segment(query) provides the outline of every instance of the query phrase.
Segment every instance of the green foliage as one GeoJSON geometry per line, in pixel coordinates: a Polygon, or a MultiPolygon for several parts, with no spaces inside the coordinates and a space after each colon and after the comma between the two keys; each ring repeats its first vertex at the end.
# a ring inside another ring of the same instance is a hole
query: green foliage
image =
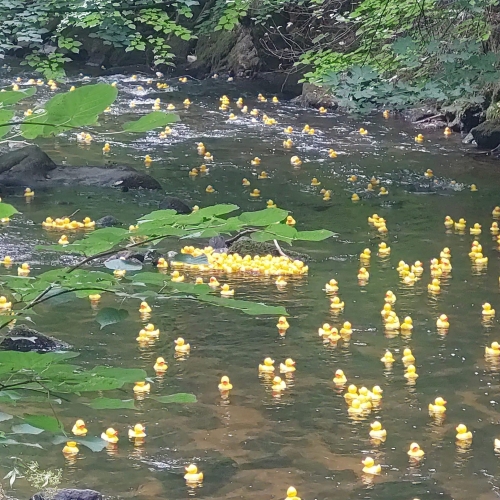
{"type": "Polygon", "coordinates": [[[123,125],[123,130],[130,132],[145,132],[177,122],[179,119],[178,115],[171,113],[166,113],[159,111],[154,111],[134,121],[125,122],[123,125]]]}
{"type": "Polygon", "coordinates": [[[98,313],[95,319],[99,324],[101,329],[106,326],[115,324],[123,321],[128,318],[129,314],[127,310],[123,309],[107,308],[102,308],[98,313]]]}

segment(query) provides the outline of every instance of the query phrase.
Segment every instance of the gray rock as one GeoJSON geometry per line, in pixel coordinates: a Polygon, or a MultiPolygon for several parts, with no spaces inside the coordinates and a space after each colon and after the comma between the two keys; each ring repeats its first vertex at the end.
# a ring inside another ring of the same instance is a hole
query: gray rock
{"type": "Polygon", "coordinates": [[[190,214],[192,211],[191,207],[185,202],[179,198],[167,196],[159,204],[159,209],[164,210],[169,209],[174,210],[179,214],[190,214]]]}
{"type": "Polygon", "coordinates": [[[96,228],[112,227],[121,225],[120,221],[113,216],[109,215],[101,218],[96,221],[96,228]]]}
{"type": "Polygon", "coordinates": [[[462,140],[462,143],[465,144],[470,144],[474,142],[474,138],[472,134],[472,133],[469,132],[462,140]]]}
{"type": "Polygon", "coordinates": [[[302,94],[296,98],[292,99],[292,101],[303,106],[307,106],[333,108],[337,108],[337,103],[333,94],[330,93],[327,89],[308,83],[304,83],[302,89],[302,94]]]}
{"type": "Polygon", "coordinates": [[[260,62],[257,50],[253,40],[251,29],[246,27],[240,27],[237,40],[227,57],[228,69],[233,71],[237,74],[241,72],[254,71],[256,70],[260,62]]]}
{"type": "Polygon", "coordinates": [[[102,494],[97,491],[89,489],[60,489],[52,496],[46,497],[43,491],[35,494],[30,500],[102,500],[102,494]]]}
{"type": "Polygon", "coordinates": [[[408,109],[402,112],[403,117],[409,121],[414,122],[418,122],[425,119],[439,114],[438,110],[434,106],[430,105],[425,105],[412,108],[408,109]]]}
{"type": "Polygon", "coordinates": [[[48,352],[68,349],[72,346],[64,342],[49,336],[47,336],[33,329],[29,328],[25,325],[19,325],[14,327],[0,343],[0,349],[13,351],[24,352],[34,351],[39,352],[48,352]]]}
{"type": "Polygon", "coordinates": [[[479,149],[493,149],[500,145],[500,118],[495,120],[487,120],[475,127],[470,131],[479,149]]]}
{"type": "Polygon", "coordinates": [[[160,183],[150,176],[136,170],[131,167],[114,165],[106,167],[92,166],[83,166],[77,167],[56,165],[38,146],[32,145],[5,154],[0,157],[0,184],[5,186],[50,187],[79,184],[83,185],[105,187],[118,187],[124,189],[142,188],[149,189],[161,189],[160,183]]]}

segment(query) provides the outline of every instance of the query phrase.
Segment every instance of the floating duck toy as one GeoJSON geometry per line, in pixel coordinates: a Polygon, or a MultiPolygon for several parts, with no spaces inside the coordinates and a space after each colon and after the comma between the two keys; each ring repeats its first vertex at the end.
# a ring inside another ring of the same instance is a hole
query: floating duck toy
{"type": "Polygon", "coordinates": [[[190,350],[190,345],[189,343],[185,343],[185,340],[181,337],[180,337],[175,340],[175,351],[179,353],[188,353],[190,350]]]}
{"type": "Polygon", "coordinates": [[[323,197],[323,201],[330,201],[331,199],[331,192],[330,190],[326,190],[323,197]]]}
{"type": "MultiPolygon", "coordinates": [[[[424,176],[427,178],[432,178],[434,175],[432,169],[428,168],[430,169],[428,169],[424,172],[424,176]]],[[[423,140],[423,135],[422,138],[423,140]]]]}
{"type": "Polygon", "coordinates": [[[366,412],[364,411],[366,410],[361,407],[361,401],[356,398],[352,400],[351,405],[348,409],[348,412],[349,416],[356,416],[361,415],[366,412]]]}
{"type": "Polygon", "coordinates": [[[232,390],[233,387],[228,376],[222,376],[220,382],[218,386],[219,391],[225,393],[231,390],[232,390]]]}
{"type": "Polygon", "coordinates": [[[250,112],[250,115],[255,117],[258,116],[259,112],[258,110],[254,108],[254,110],[253,108],[250,112]]]}
{"type": "Polygon", "coordinates": [[[327,113],[327,109],[324,107],[320,107],[318,110],[320,114],[324,114],[327,113]]]}
{"type": "Polygon", "coordinates": [[[199,169],[199,170],[202,174],[206,174],[209,173],[209,168],[204,164],[202,164],[199,169]]]}
{"type": "Polygon", "coordinates": [[[454,223],[453,219],[449,216],[446,216],[445,219],[444,224],[447,229],[450,229],[454,227],[454,223]]]}
{"type": "Polygon", "coordinates": [[[287,134],[292,134],[293,132],[293,128],[290,126],[286,126],[288,127],[284,128],[284,133],[287,134]]]}
{"type": "Polygon", "coordinates": [[[338,155],[336,151],[332,149],[329,149],[328,152],[328,156],[331,158],[336,158],[338,155]]]}
{"type": "Polygon", "coordinates": [[[293,142],[290,138],[283,141],[283,147],[287,149],[291,149],[293,146],[293,142]]]}
{"type": "Polygon", "coordinates": [[[388,190],[384,187],[381,187],[379,192],[379,196],[389,195],[387,194],[389,194],[388,190]]]}
{"type": "Polygon", "coordinates": [[[442,314],[437,320],[436,324],[438,329],[441,329],[446,330],[449,328],[449,324],[448,317],[444,314],[442,314]]]}
{"type": "Polygon", "coordinates": [[[149,393],[150,391],[150,384],[145,382],[146,381],[140,381],[135,383],[133,390],[134,393],[137,394],[149,393]]]}
{"type": "Polygon", "coordinates": [[[404,376],[407,380],[415,380],[418,378],[418,374],[416,373],[416,369],[414,365],[411,365],[407,366],[404,376]]]}
{"type": "Polygon", "coordinates": [[[366,457],[362,462],[363,466],[364,466],[362,470],[365,474],[375,475],[379,475],[381,471],[381,467],[380,464],[375,464],[374,460],[370,457],[366,457]]]}
{"type": "Polygon", "coordinates": [[[145,166],[147,167],[151,166],[152,160],[152,159],[148,153],[145,157],[144,162],[145,166]]]}
{"type": "Polygon", "coordinates": [[[250,194],[251,197],[260,197],[260,190],[258,189],[254,189],[250,194]]]}
{"type": "Polygon", "coordinates": [[[286,389],[286,384],[279,376],[275,376],[273,379],[272,384],[272,391],[275,392],[280,392],[286,389]]]}
{"type": "Polygon", "coordinates": [[[413,325],[412,318],[408,316],[404,318],[404,320],[400,327],[401,331],[407,333],[412,331],[413,329],[413,325]]]}
{"type": "Polygon", "coordinates": [[[1,262],[3,265],[7,267],[12,265],[12,258],[9,256],[5,256],[1,262]]]}
{"type": "Polygon", "coordinates": [[[500,229],[497,222],[493,222],[490,228],[490,231],[492,235],[498,235],[500,231],[500,229]]]}
{"type": "Polygon", "coordinates": [[[285,500],[301,500],[300,496],[299,498],[298,496],[297,491],[293,486],[290,486],[287,490],[287,496],[285,500]]]}
{"type": "Polygon", "coordinates": [[[274,360],[268,357],[264,359],[263,364],[259,364],[259,372],[268,373],[274,373],[275,368],[274,365],[274,360]]]}
{"type": "Polygon", "coordinates": [[[392,311],[392,307],[391,303],[386,301],[384,304],[383,308],[381,311],[381,316],[385,318],[386,318],[391,311],[392,311]]]}
{"type": "Polygon", "coordinates": [[[36,192],[32,191],[29,187],[25,189],[24,194],[25,198],[29,198],[34,197],[35,193],[36,192]]]}
{"type": "Polygon", "coordinates": [[[491,347],[485,347],[485,355],[488,356],[500,356],[500,345],[499,343],[495,341],[496,342],[492,342],[491,347]]]}
{"type": "Polygon", "coordinates": [[[371,429],[369,433],[369,436],[373,439],[385,439],[387,435],[387,431],[384,429],[379,421],[374,421],[374,422],[370,424],[371,429]]]}
{"type": "Polygon", "coordinates": [[[405,348],[403,352],[402,362],[406,365],[412,364],[415,362],[415,358],[412,353],[411,349],[407,348],[405,348]]]}
{"type": "Polygon", "coordinates": [[[129,439],[142,439],[146,437],[145,429],[142,424],[135,424],[134,428],[128,430],[128,435],[129,439]]]}
{"type": "Polygon", "coordinates": [[[214,159],[212,154],[211,153],[207,151],[208,152],[205,152],[204,156],[204,160],[207,161],[213,161],[213,159],[214,159]]]}
{"type": "Polygon", "coordinates": [[[343,395],[345,400],[348,404],[357,399],[358,395],[358,391],[356,386],[352,384],[347,388],[347,392],[343,395]]]}
{"type": "Polygon", "coordinates": [[[313,178],[311,181],[311,185],[313,186],[317,186],[321,185],[321,183],[317,178],[313,178]]]}
{"type": "Polygon", "coordinates": [[[150,337],[154,338],[158,338],[160,334],[160,330],[155,328],[154,324],[149,323],[143,328],[145,329],[141,329],[140,334],[144,334],[150,337]]]}
{"type": "Polygon", "coordinates": [[[384,110],[382,114],[385,119],[388,119],[390,115],[389,111],[388,110],[384,110]]]}
{"type": "Polygon", "coordinates": [[[179,80],[180,83],[187,83],[188,80],[187,77],[180,77],[179,80]]]}
{"type": "Polygon", "coordinates": [[[280,332],[284,332],[289,328],[289,324],[287,321],[286,317],[282,316],[278,319],[278,322],[276,326],[280,332]]]}
{"type": "Polygon", "coordinates": [[[294,166],[299,166],[303,163],[302,162],[298,156],[292,156],[291,160],[290,158],[290,163],[294,166]]]}
{"type": "Polygon", "coordinates": [[[470,189],[471,192],[477,192],[478,190],[477,186],[475,184],[471,184],[470,189]]]}
{"type": "Polygon", "coordinates": [[[315,134],[315,130],[314,128],[310,128],[307,133],[309,135],[313,135],[315,134]]]}
{"type": "Polygon", "coordinates": [[[470,234],[473,235],[480,235],[481,233],[481,226],[479,223],[475,223],[473,227],[470,228],[470,234]]]}
{"type": "Polygon", "coordinates": [[[260,92],[257,97],[257,100],[260,102],[267,102],[267,98],[265,98],[260,92]]]}
{"type": "Polygon", "coordinates": [[[256,177],[260,180],[262,179],[266,179],[269,178],[267,172],[263,171],[256,177]]]}
{"type": "Polygon", "coordinates": [[[435,294],[440,293],[441,288],[440,285],[440,280],[436,278],[435,277],[429,285],[428,283],[428,291],[435,294]]]}
{"type": "Polygon", "coordinates": [[[99,294],[90,294],[89,296],[89,300],[90,300],[92,304],[96,304],[100,301],[101,297],[101,295],[99,294]]]}
{"type": "Polygon", "coordinates": [[[158,260],[156,267],[160,269],[167,269],[168,267],[168,262],[165,258],[161,257],[158,260]]]}
{"type": "Polygon", "coordinates": [[[178,270],[171,272],[171,281],[174,282],[183,282],[185,279],[184,275],[181,275],[178,270]]]}
{"type": "Polygon", "coordinates": [[[384,242],[381,242],[379,245],[378,254],[380,257],[384,257],[390,255],[391,251],[391,248],[387,246],[388,245],[384,242]]]}
{"type": "Polygon", "coordinates": [[[330,308],[334,311],[340,312],[343,311],[344,307],[344,302],[340,300],[341,299],[337,296],[331,300],[330,308]]]}
{"type": "Polygon", "coordinates": [[[358,274],[357,276],[359,281],[361,281],[365,282],[369,280],[369,272],[367,271],[365,267],[361,267],[358,272],[358,274]]]}
{"type": "Polygon", "coordinates": [[[362,135],[367,135],[367,133],[368,133],[366,129],[362,128],[359,129],[359,134],[362,135]]]}
{"type": "Polygon", "coordinates": [[[187,98],[183,101],[183,105],[187,107],[191,105],[192,103],[189,98],[187,98]]]}
{"type": "Polygon", "coordinates": [[[71,441],[66,443],[66,444],[63,448],[62,453],[65,455],[69,455],[69,456],[78,454],[79,450],[78,446],[77,448],[77,443],[73,441],[71,441]]]}
{"type": "Polygon", "coordinates": [[[261,161],[262,160],[258,157],[255,157],[255,158],[251,160],[251,165],[258,166],[256,165],[260,165],[261,161]]]}
{"type": "Polygon", "coordinates": [[[344,373],[343,370],[339,369],[335,372],[335,374],[333,380],[334,384],[338,386],[342,386],[346,384],[347,382],[347,378],[346,378],[344,373]]]}
{"type": "Polygon", "coordinates": [[[208,284],[210,287],[214,289],[219,287],[220,285],[216,277],[211,277],[208,284]]]}
{"type": "Polygon", "coordinates": [[[72,433],[76,436],[85,436],[88,432],[84,421],[80,419],[78,419],[75,423],[72,429],[72,433]]]}
{"type": "Polygon", "coordinates": [[[395,362],[395,360],[391,352],[392,351],[387,350],[384,355],[380,360],[382,362],[386,364],[387,365],[391,364],[395,362]]]}
{"type": "Polygon", "coordinates": [[[374,190],[374,188],[372,184],[370,183],[368,183],[366,190],[369,192],[373,192],[374,190]]]}
{"type": "Polygon", "coordinates": [[[220,291],[221,296],[226,297],[234,296],[234,289],[230,289],[230,286],[227,284],[223,284],[220,291]]]}
{"type": "Polygon", "coordinates": [[[250,186],[250,181],[247,180],[249,179],[243,178],[242,183],[242,185],[246,187],[250,186]]]}
{"type": "Polygon", "coordinates": [[[325,291],[328,293],[337,293],[339,289],[337,280],[333,279],[329,279],[331,280],[325,285],[325,291]]]}
{"type": "Polygon", "coordinates": [[[198,285],[204,284],[204,281],[202,277],[197,277],[195,281],[195,284],[198,285]]]}
{"type": "Polygon", "coordinates": [[[189,171],[188,175],[192,177],[194,177],[198,176],[198,169],[194,168],[193,168],[189,171]]]}
{"type": "Polygon", "coordinates": [[[58,241],[58,244],[61,245],[68,245],[69,243],[68,239],[66,235],[62,235],[58,241]]]}
{"type": "Polygon", "coordinates": [[[106,431],[101,434],[101,439],[102,439],[107,442],[112,444],[116,444],[118,441],[118,432],[114,429],[109,427],[106,431]]]}
{"type": "Polygon", "coordinates": [[[4,296],[0,296],[0,311],[3,311],[10,310],[12,306],[12,303],[6,300],[8,299],[4,296]]]}
{"type": "Polygon", "coordinates": [[[18,276],[28,276],[30,273],[30,268],[29,264],[25,262],[26,263],[22,263],[21,267],[18,267],[18,276]]]}
{"type": "Polygon", "coordinates": [[[346,321],[347,322],[344,322],[343,326],[340,331],[340,335],[343,336],[347,336],[352,335],[352,326],[350,322],[346,321]]]}
{"type": "Polygon", "coordinates": [[[420,143],[422,143],[424,140],[424,136],[422,134],[418,134],[415,138],[415,142],[420,143]]]}
{"type": "Polygon", "coordinates": [[[466,227],[466,221],[464,218],[460,218],[459,221],[454,223],[455,230],[460,231],[464,231],[466,227]]]}
{"type": "Polygon", "coordinates": [[[447,136],[451,135],[452,131],[450,128],[451,127],[445,127],[444,131],[444,135],[447,136]]]}
{"type": "Polygon", "coordinates": [[[154,369],[157,374],[161,374],[166,372],[168,368],[168,366],[163,357],[158,357],[154,365],[154,369]]]}
{"type": "Polygon", "coordinates": [[[396,295],[390,290],[386,292],[384,299],[385,303],[390,304],[388,305],[393,305],[396,301],[397,300],[396,295]]]}
{"type": "Polygon", "coordinates": [[[266,203],[266,208],[277,208],[277,206],[274,202],[273,200],[268,200],[266,203]]]}
{"type": "Polygon", "coordinates": [[[409,457],[413,458],[418,459],[423,457],[425,453],[424,452],[416,442],[412,443],[411,444],[407,453],[409,457]]]}
{"type": "Polygon", "coordinates": [[[446,401],[441,397],[437,397],[434,402],[434,404],[430,403],[428,408],[430,413],[441,413],[441,414],[446,412],[446,401]]]}
{"type": "Polygon", "coordinates": [[[459,424],[456,428],[457,433],[455,438],[459,441],[471,441],[472,439],[472,433],[466,429],[468,428],[463,424],[459,424]]]}
{"type": "Polygon", "coordinates": [[[337,328],[331,328],[331,332],[329,336],[323,339],[326,341],[330,341],[331,343],[335,343],[339,341],[341,337],[340,336],[338,331],[337,328]]]}
{"type": "Polygon", "coordinates": [[[310,129],[310,127],[307,123],[303,128],[302,132],[304,133],[308,133],[310,129]]]}
{"type": "Polygon", "coordinates": [[[189,484],[192,483],[199,483],[203,482],[204,477],[202,472],[198,472],[198,469],[196,465],[192,464],[191,464],[185,468],[186,473],[184,476],[185,481],[189,484]]]}
{"type": "Polygon", "coordinates": [[[210,185],[208,185],[205,190],[207,193],[211,193],[210,194],[215,192],[215,189],[210,185]]]}
{"type": "Polygon", "coordinates": [[[291,373],[296,371],[295,362],[292,358],[285,359],[285,363],[281,363],[280,366],[280,372],[283,373],[291,373]]]}
{"type": "Polygon", "coordinates": [[[356,202],[360,201],[360,198],[358,194],[354,193],[351,197],[351,201],[356,202]]]}
{"type": "Polygon", "coordinates": [[[366,248],[361,252],[360,256],[360,260],[365,261],[369,261],[371,257],[371,250],[367,248],[366,248]]]}
{"type": "Polygon", "coordinates": [[[390,332],[395,331],[400,329],[400,324],[399,319],[395,314],[394,312],[390,312],[392,313],[385,319],[385,323],[384,327],[387,332],[390,332]]]}
{"type": "Polygon", "coordinates": [[[291,216],[287,216],[285,223],[290,226],[294,226],[296,223],[295,219],[291,216]]]}
{"type": "Polygon", "coordinates": [[[376,403],[380,402],[382,399],[382,395],[383,391],[380,386],[376,385],[377,386],[374,386],[371,393],[370,392],[370,397],[373,402],[376,403]]]}
{"type": "Polygon", "coordinates": [[[491,317],[495,316],[495,309],[493,309],[489,303],[484,303],[482,306],[482,313],[483,317],[491,317]]]}

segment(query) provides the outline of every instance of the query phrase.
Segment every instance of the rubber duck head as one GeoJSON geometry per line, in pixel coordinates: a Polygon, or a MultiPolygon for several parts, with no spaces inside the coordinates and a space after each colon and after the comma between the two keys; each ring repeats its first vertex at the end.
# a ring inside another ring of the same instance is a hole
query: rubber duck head
{"type": "Polygon", "coordinates": [[[84,421],[82,419],[78,419],[75,423],[75,427],[80,430],[86,429],[85,428],[86,426],[84,421]]]}
{"type": "Polygon", "coordinates": [[[189,474],[196,474],[198,473],[198,469],[196,465],[192,464],[188,465],[190,466],[185,467],[185,471],[189,474]]]}
{"type": "Polygon", "coordinates": [[[415,141],[418,142],[423,142],[424,138],[425,137],[421,134],[419,134],[415,137],[415,141]]]}
{"type": "Polygon", "coordinates": [[[292,486],[290,486],[287,490],[287,498],[293,498],[297,497],[297,493],[298,495],[296,488],[292,486]]]}
{"type": "Polygon", "coordinates": [[[295,366],[296,363],[295,362],[292,358],[287,358],[284,363],[286,367],[290,368],[295,366]]]}
{"type": "Polygon", "coordinates": [[[380,396],[383,392],[383,391],[380,386],[377,385],[373,387],[372,392],[374,394],[378,396],[380,396]]]}
{"type": "Polygon", "coordinates": [[[382,429],[382,426],[380,422],[379,421],[375,421],[370,424],[371,429],[375,431],[378,431],[382,429]]]}
{"type": "Polygon", "coordinates": [[[265,358],[263,363],[264,363],[265,366],[269,366],[269,367],[273,366],[275,361],[271,358],[267,357],[268,358],[265,358]]]}
{"type": "Polygon", "coordinates": [[[468,431],[467,427],[463,424],[459,424],[456,428],[456,432],[459,434],[464,434],[468,432],[468,431]]]}
{"type": "Polygon", "coordinates": [[[434,402],[434,405],[439,406],[445,406],[447,402],[441,397],[437,397],[434,402]]]}
{"type": "Polygon", "coordinates": [[[366,129],[362,128],[359,129],[359,134],[362,135],[366,135],[368,133],[366,129]]]}
{"type": "Polygon", "coordinates": [[[184,346],[185,342],[185,340],[181,337],[178,338],[174,341],[177,347],[178,346],[184,346]]]}
{"type": "Polygon", "coordinates": [[[269,200],[265,203],[267,203],[267,208],[276,208],[276,205],[273,200],[269,200]]]}
{"type": "MultiPolygon", "coordinates": [[[[430,168],[425,171],[424,176],[428,178],[432,178],[434,175],[432,169],[431,170],[430,168]]],[[[423,140],[423,135],[422,138],[423,140]]]]}
{"type": "Polygon", "coordinates": [[[381,187],[380,190],[379,194],[382,195],[387,195],[388,193],[387,189],[385,187],[381,187]]]}
{"type": "Polygon", "coordinates": [[[473,192],[479,191],[478,190],[478,189],[476,185],[474,184],[473,183],[470,187],[470,191],[473,192]]]}
{"type": "Polygon", "coordinates": [[[292,156],[290,160],[290,163],[294,166],[300,166],[302,163],[301,159],[297,156],[292,156]]]}
{"type": "Polygon", "coordinates": [[[358,392],[358,390],[356,386],[352,384],[348,386],[347,392],[352,395],[356,395],[358,392]]]}
{"type": "Polygon", "coordinates": [[[254,189],[250,194],[251,197],[260,197],[260,190],[258,189],[254,189]]]}
{"type": "Polygon", "coordinates": [[[360,199],[359,195],[355,193],[351,196],[351,201],[356,202],[358,202],[360,199]]]}
{"type": "Polygon", "coordinates": [[[232,387],[230,383],[230,380],[228,376],[223,376],[221,377],[220,386],[221,384],[222,388],[226,388],[229,389],[229,385],[230,386],[232,387]]]}
{"type": "Polygon", "coordinates": [[[409,365],[406,369],[407,373],[413,374],[416,373],[416,367],[413,365],[409,365]]]}
{"type": "Polygon", "coordinates": [[[366,457],[362,462],[363,465],[368,468],[373,467],[375,463],[372,457],[366,457]]]}
{"type": "Polygon", "coordinates": [[[116,438],[118,434],[118,433],[115,429],[111,428],[109,428],[105,431],[105,435],[109,438],[116,438]]]}

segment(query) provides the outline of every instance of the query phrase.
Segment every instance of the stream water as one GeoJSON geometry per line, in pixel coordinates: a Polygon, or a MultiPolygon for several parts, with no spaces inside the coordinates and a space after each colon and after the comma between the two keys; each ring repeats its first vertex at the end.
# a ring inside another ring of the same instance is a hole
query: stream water
{"type": "MultiPolygon", "coordinates": [[[[36,328],[72,344],[81,354],[77,362],[89,367],[99,364],[145,369],[152,378],[155,358],[163,355],[170,366],[164,378],[154,379],[151,395],[191,392],[199,398],[196,404],[163,406],[146,397],[135,410],[93,410],[77,402],[55,408],[68,430],[77,418],[84,418],[90,435],[98,436],[110,425],[121,432],[116,453],[94,453],[84,447],[70,464],[45,433],[35,437],[44,448],[4,447],[1,466],[7,473],[11,455],[38,461],[43,468],[63,468],[63,486],[94,488],[112,497],[173,498],[285,498],[287,487],[293,484],[304,499],[469,499],[496,499],[500,493],[499,458],[492,443],[500,434],[498,405],[500,401],[499,366],[484,361],[484,347],[500,337],[497,319],[483,327],[480,306],[486,301],[499,310],[499,250],[489,231],[493,207],[500,204],[498,166],[465,156],[458,136],[424,131],[424,143],[414,142],[415,130],[396,117],[364,119],[301,109],[286,102],[257,103],[258,85],[217,81],[171,83],[168,91],[158,91],[142,77],[137,81],[118,75],[105,81],[118,80],[119,98],[99,129],[110,131],[110,124],[150,110],[156,97],[175,105],[181,120],[166,139],[159,139],[157,131],[132,138],[114,133],[106,137],[112,151],[104,158],[100,139],[87,146],[77,145],[74,133],[38,142],[56,162],[100,165],[109,160],[149,171],[171,193],[202,207],[221,202],[237,203],[243,210],[264,209],[269,198],[292,213],[299,229],[327,228],[339,236],[320,243],[293,246],[312,255],[308,275],[292,280],[280,291],[271,279],[251,280],[233,275],[223,279],[235,287],[237,297],[287,307],[290,327],[285,337],[278,336],[275,318],[255,317],[190,301],[167,301],[154,304],[152,320],[162,332],[155,346],[140,350],[135,339],[142,325],[135,302],[104,296],[100,306],[119,306],[131,310],[128,321],[100,330],[87,300],[37,307],[36,328]],[[338,368],[344,370],[349,383],[370,388],[377,384],[384,390],[382,404],[367,417],[351,420],[342,393],[331,381],[338,368]],[[274,398],[257,371],[266,355],[280,363],[290,356],[298,368],[281,399],[274,398]],[[408,193],[399,182],[402,169],[421,174],[430,167],[438,179],[457,180],[456,188],[432,194],[408,193]],[[413,335],[386,338],[380,313],[387,289],[397,294],[395,308],[401,320],[409,314],[414,320],[413,335]],[[439,296],[428,296],[429,263],[446,246],[451,249],[453,269],[439,296]],[[351,341],[324,345],[316,332],[325,321],[339,327],[347,320],[354,325],[351,341]],[[424,276],[413,286],[403,285],[395,268],[400,259],[412,264],[417,259],[424,263],[424,276]],[[366,221],[375,212],[387,220],[390,259],[376,257],[380,236],[366,221]],[[480,237],[444,231],[444,216],[483,224],[480,237]],[[339,318],[332,317],[323,285],[335,277],[346,309],[339,318]],[[240,112],[234,103],[238,97],[279,122],[268,127],[240,112]],[[352,203],[350,194],[362,191],[373,175],[390,193],[352,203]],[[202,164],[194,143],[202,141],[214,157],[208,174],[190,178],[189,170],[202,164]],[[473,239],[479,239],[490,262],[482,272],[472,268],[468,254],[473,239]],[[188,489],[183,478],[185,465],[194,461],[206,476],[201,488],[188,489]],[[411,347],[419,377],[415,385],[408,384],[400,358],[405,347],[411,347]],[[372,249],[369,283],[358,285],[359,254],[365,247],[372,249]],[[361,459],[370,453],[382,466],[382,474],[370,482],[363,477],[361,459]],[[126,440],[126,430],[138,421],[146,426],[147,437],[143,447],[135,447],[126,440]],[[427,406],[439,395],[448,401],[445,421],[438,423],[429,416],[427,406]],[[388,433],[386,442],[375,446],[368,436],[372,420],[379,419],[388,433]],[[474,434],[468,449],[455,445],[455,427],[463,422],[474,434]],[[173,340],[181,335],[192,345],[190,357],[175,360],[173,340]],[[221,399],[217,386],[222,375],[228,375],[234,387],[228,402],[221,399]],[[415,440],[427,454],[420,463],[409,463],[407,449],[415,440]],[[228,95],[237,120],[228,120],[228,112],[219,111],[219,96],[228,95]],[[436,331],[436,318],[444,312],[450,319],[449,333],[443,336],[436,331]],[[379,359],[389,347],[397,361],[387,370],[379,359]],[[285,126],[293,126],[291,151],[282,147],[285,126]],[[290,156],[297,155],[304,161],[300,169],[290,166],[290,156]],[[331,201],[322,201],[321,187],[332,190],[331,201]],[[316,129],[315,136],[301,133],[305,123],[316,129]],[[143,159],[149,153],[154,161],[146,170],[143,159]],[[261,189],[260,199],[248,196],[253,188],[261,189]],[[254,168],[249,162],[258,155],[262,164],[254,168]],[[188,97],[193,103],[186,110],[181,103],[188,97]],[[252,182],[250,188],[241,186],[244,176],[252,182]],[[314,176],[322,183],[320,187],[310,186],[314,176]],[[270,178],[256,179],[262,169],[270,178]],[[469,184],[476,183],[478,192],[470,192],[469,184]],[[367,136],[359,135],[360,126],[368,130],[367,136]],[[330,147],[339,155],[329,159],[330,147]],[[209,183],[217,192],[205,193],[209,183]],[[347,181],[355,173],[358,182],[347,181]]],[[[0,253],[31,262],[33,275],[59,263],[59,255],[34,251],[35,244],[57,241],[58,236],[42,230],[42,220],[75,212],[95,219],[111,213],[127,225],[156,208],[162,194],[70,186],[55,190],[38,190],[29,204],[20,192],[4,199],[23,212],[0,232],[0,253]]],[[[20,479],[11,494],[20,498],[30,495],[29,485],[20,479]]],[[[106,397],[132,398],[132,386],[106,397]]],[[[2,407],[3,411],[20,414],[27,409],[2,407]]],[[[179,250],[179,242],[169,241],[169,249],[179,250]]],[[[9,422],[1,422],[0,430],[9,432],[9,422]]],[[[82,84],[76,79],[61,87],[82,84]]]]}

